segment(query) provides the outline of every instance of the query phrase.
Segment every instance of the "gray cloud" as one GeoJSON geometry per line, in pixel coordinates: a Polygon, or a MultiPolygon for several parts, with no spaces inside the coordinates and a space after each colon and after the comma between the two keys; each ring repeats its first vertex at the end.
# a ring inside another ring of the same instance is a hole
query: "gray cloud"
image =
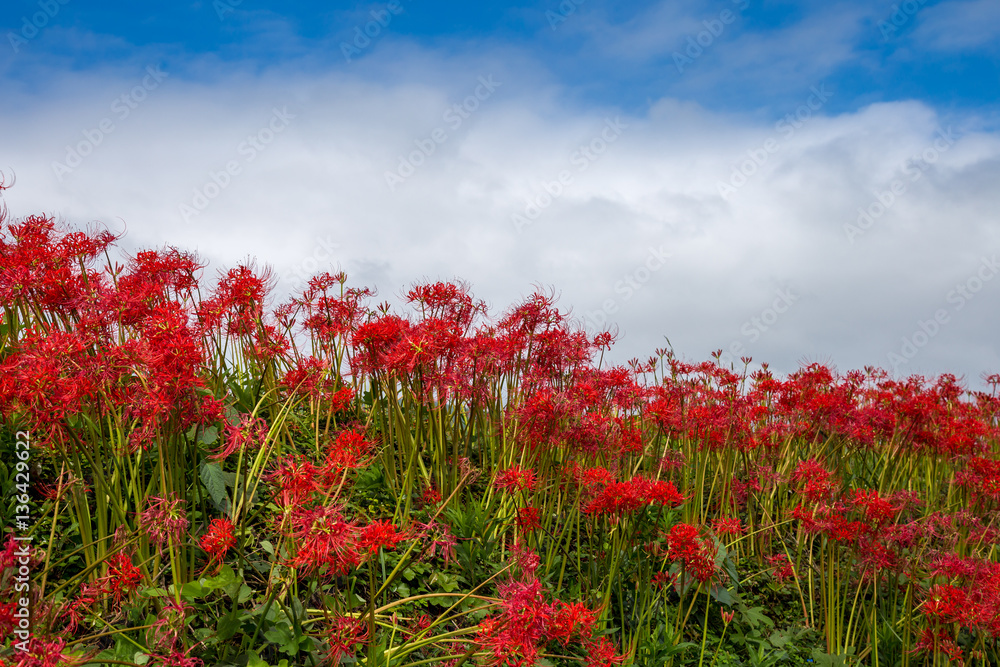
{"type": "Polygon", "coordinates": [[[697,360],[738,343],[745,354],[787,373],[802,359],[833,359],[843,370],[870,364],[885,366],[940,308],[949,320],[895,370],[900,374],[954,372],[971,377],[1000,368],[995,332],[1000,322],[995,306],[1000,280],[985,280],[959,310],[948,297],[1000,249],[994,216],[999,207],[1000,136],[977,127],[975,118],[943,118],[919,102],[882,104],[832,116],[821,107],[790,132],[769,121],[711,112],[689,102],[661,98],[639,117],[610,108],[581,111],[561,104],[545,74],[489,54],[458,60],[401,46],[383,48],[345,74],[268,71],[202,85],[171,74],[123,119],[114,114],[113,101],[142,83],[144,65],[101,75],[99,85],[18,94],[20,99],[0,112],[4,132],[3,161],[19,178],[5,198],[13,216],[45,211],[79,224],[98,219],[115,229],[127,224],[129,248],[170,244],[199,251],[218,270],[252,255],[275,266],[287,291],[304,268],[346,269],[353,284],[374,285],[389,300],[416,280],[462,278],[498,312],[539,284],[554,286],[580,323],[617,325],[623,335],[610,360],[646,357],[669,338],[678,353],[697,360]],[[394,192],[385,175],[440,127],[447,135],[394,192]],[[107,117],[116,125],[61,182],[53,168],[107,117]],[[490,74],[502,84],[455,128],[444,117],[490,74]],[[528,225],[518,229],[512,219],[553,187],[563,171],[572,177],[528,225]],[[778,144],[728,198],[719,189],[771,140],[778,144]],[[896,181],[902,183],[890,204],[854,237],[848,230],[896,181]],[[264,138],[277,108],[294,117],[249,159],[248,137],[264,138]],[[219,192],[187,223],[179,209],[215,181],[219,192]],[[592,158],[581,157],[616,117],[625,127],[592,158]],[[429,67],[430,75],[371,75],[397,66],[429,67]],[[951,142],[932,156],[929,151],[951,125],[951,142]],[[235,161],[239,173],[220,176],[235,161]]]}

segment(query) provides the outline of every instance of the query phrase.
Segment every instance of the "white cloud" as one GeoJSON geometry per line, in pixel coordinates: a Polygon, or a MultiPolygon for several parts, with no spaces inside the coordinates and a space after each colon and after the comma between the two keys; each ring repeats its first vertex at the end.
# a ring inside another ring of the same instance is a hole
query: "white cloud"
{"type": "Polygon", "coordinates": [[[917,14],[919,24],[913,34],[914,41],[929,48],[948,51],[955,50],[967,51],[979,48],[996,50],[997,42],[1000,37],[1000,4],[992,0],[953,0],[925,8],[917,14]]]}
{"type": "Polygon", "coordinates": [[[3,164],[17,171],[18,183],[5,197],[13,215],[47,211],[79,223],[97,219],[116,229],[126,223],[130,247],[170,244],[199,251],[217,270],[253,255],[285,274],[324,263],[329,244],[339,246],[329,268],[343,267],[354,284],[372,285],[389,299],[416,280],[462,278],[498,312],[539,284],[553,286],[579,319],[594,321],[608,302],[615,313],[604,315],[625,333],[612,359],[645,358],[668,337],[678,352],[696,360],[738,341],[753,358],[787,373],[803,358],[831,358],[843,369],[887,362],[937,309],[947,309],[951,320],[898,372],[967,373],[1000,369],[995,334],[1000,318],[994,306],[1000,279],[988,281],[957,311],[948,292],[977,274],[983,257],[1000,251],[994,216],[999,207],[1000,136],[956,123],[951,143],[920,165],[911,161],[932,147],[948,124],[919,102],[884,104],[834,116],[819,108],[792,127],[710,112],[688,102],[661,99],[641,118],[608,108],[583,111],[563,107],[543,69],[487,53],[455,59],[391,44],[343,74],[276,71],[201,86],[172,75],[122,120],[110,110],[113,99],[142,81],[142,67],[54,96],[18,92],[21,111],[5,105],[3,164]],[[441,127],[447,139],[392,193],[384,173],[441,127]],[[108,116],[116,126],[60,183],[51,165],[108,116]],[[233,160],[241,172],[187,225],[178,210],[233,160]],[[906,188],[851,244],[844,230],[898,179],[906,188]],[[570,174],[560,193],[519,233],[511,219],[559,179],[561,171],[570,174]],[[501,84],[454,128],[444,119],[448,109],[470,97],[490,74],[501,84]],[[251,161],[240,144],[268,127],[277,107],[295,115],[251,161]],[[718,188],[770,140],[778,146],[726,200],[718,188]],[[626,127],[597,154],[602,134],[617,115],[626,127]],[[793,295],[790,307],[769,313],[782,292],[793,295]],[[372,77],[399,65],[407,72],[372,77]],[[577,152],[590,143],[594,160],[577,152]]]}

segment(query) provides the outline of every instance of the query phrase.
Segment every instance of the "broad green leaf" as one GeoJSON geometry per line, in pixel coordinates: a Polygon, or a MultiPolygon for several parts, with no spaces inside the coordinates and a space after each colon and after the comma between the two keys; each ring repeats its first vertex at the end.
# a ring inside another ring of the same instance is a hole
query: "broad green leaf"
{"type": "Polygon", "coordinates": [[[208,491],[212,499],[213,503],[220,512],[227,513],[231,510],[231,503],[226,488],[226,473],[223,472],[219,464],[214,462],[205,462],[201,464],[200,477],[205,487],[208,491]]]}

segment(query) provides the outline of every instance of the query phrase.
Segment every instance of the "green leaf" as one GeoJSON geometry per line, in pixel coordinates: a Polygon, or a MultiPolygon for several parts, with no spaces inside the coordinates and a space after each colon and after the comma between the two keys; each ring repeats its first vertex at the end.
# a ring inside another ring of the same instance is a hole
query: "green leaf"
{"type": "Polygon", "coordinates": [[[245,584],[241,584],[239,590],[237,598],[237,603],[241,604],[247,600],[253,595],[253,591],[250,587],[245,584]]]}
{"type": "Polygon", "coordinates": [[[298,655],[300,648],[299,643],[299,639],[285,622],[265,632],[265,638],[279,645],[279,650],[290,655],[298,655]]]}
{"type": "Polygon", "coordinates": [[[220,641],[225,641],[232,637],[239,630],[241,623],[241,619],[236,613],[236,609],[234,609],[228,614],[220,618],[217,625],[217,636],[220,641]]]}
{"type": "Polygon", "coordinates": [[[198,582],[189,582],[184,584],[183,588],[181,590],[182,597],[191,600],[202,597],[211,591],[205,588],[198,582]]]}
{"type": "Polygon", "coordinates": [[[741,611],[745,619],[753,628],[757,628],[762,623],[770,627],[774,627],[774,621],[763,613],[764,607],[758,605],[757,607],[749,608],[744,607],[741,611]]]}
{"type": "Polygon", "coordinates": [[[201,584],[208,589],[218,589],[227,587],[237,582],[237,577],[232,569],[230,565],[224,565],[219,575],[214,577],[204,578],[200,580],[201,584]]]}
{"type": "Polygon", "coordinates": [[[168,590],[161,588],[146,588],[141,591],[140,594],[151,597],[164,597],[169,595],[168,590]]]}
{"type": "Polygon", "coordinates": [[[716,584],[712,584],[709,590],[712,597],[721,604],[728,606],[732,606],[735,600],[728,589],[723,586],[716,584]]]}
{"type": "Polygon", "coordinates": [[[226,480],[227,474],[222,471],[220,465],[214,462],[203,462],[201,466],[200,477],[205,487],[208,491],[217,510],[223,513],[228,513],[231,508],[231,503],[226,488],[226,480]]]}
{"type": "Polygon", "coordinates": [[[247,667],[269,667],[268,663],[267,663],[258,656],[256,652],[252,651],[248,651],[247,655],[248,657],[247,667]]]}
{"type": "Polygon", "coordinates": [[[210,445],[214,443],[218,440],[218,429],[214,426],[209,426],[208,428],[202,431],[198,438],[197,443],[205,445],[210,445]]]}

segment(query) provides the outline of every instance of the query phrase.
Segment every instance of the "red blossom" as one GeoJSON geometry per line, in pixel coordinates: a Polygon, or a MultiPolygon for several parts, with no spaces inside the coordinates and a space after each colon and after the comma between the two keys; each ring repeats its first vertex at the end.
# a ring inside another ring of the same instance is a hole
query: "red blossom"
{"type": "Polygon", "coordinates": [[[332,621],[326,635],[330,648],[326,658],[333,665],[339,665],[343,657],[354,657],[354,647],[369,640],[367,621],[363,618],[347,616],[337,616],[332,621]]]}
{"type": "Polygon", "coordinates": [[[709,539],[700,538],[698,534],[698,528],[690,524],[680,523],[671,528],[668,538],[669,547],[668,552],[668,558],[681,564],[684,570],[700,582],[706,582],[716,575],[715,560],[716,551],[715,544],[709,539]]]}
{"type": "Polygon", "coordinates": [[[205,535],[201,539],[200,543],[203,550],[208,553],[212,561],[221,561],[227,552],[236,542],[236,538],[234,534],[234,527],[231,521],[227,518],[218,518],[212,520],[205,535]]]}
{"type": "Polygon", "coordinates": [[[391,549],[400,541],[404,539],[404,535],[396,532],[396,528],[391,522],[383,520],[379,520],[371,523],[360,531],[358,538],[358,545],[363,551],[367,551],[370,554],[377,552],[380,548],[391,549]]]}
{"type": "Polygon", "coordinates": [[[523,493],[531,493],[534,489],[536,481],[535,472],[529,469],[525,469],[518,465],[515,465],[498,472],[493,484],[495,488],[512,492],[517,491],[523,493]]]}
{"type": "Polygon", "coordinates": [[[140,514],[140,524],[152,544],[161,545],[171,537],[174,543],[180,543],[187,530],[188,522],[183,506],[184,500],[174,495],[168,498],[149,496],[146,500],[147,508],[140,514]]]}

